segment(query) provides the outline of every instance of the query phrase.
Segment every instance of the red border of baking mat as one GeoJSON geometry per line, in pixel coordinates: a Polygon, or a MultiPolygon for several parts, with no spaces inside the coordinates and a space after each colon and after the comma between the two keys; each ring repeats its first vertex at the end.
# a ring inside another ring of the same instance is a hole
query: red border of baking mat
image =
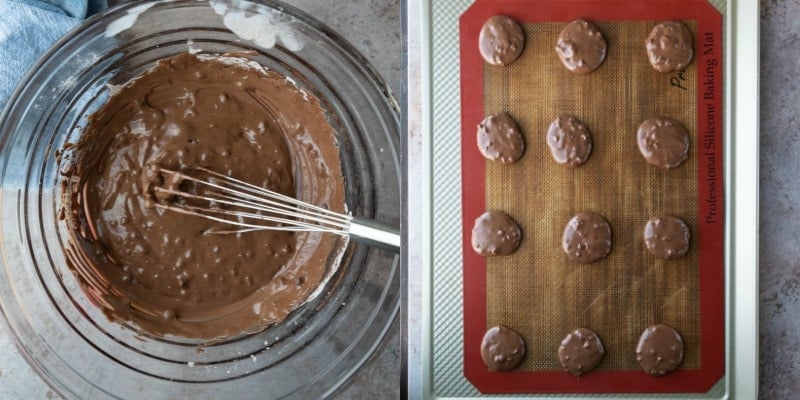
{"type": "Polygon", "coordinates": [[[722,15],[705,0],[616,1],[589,0],[568,1],[478,0],[460,18],[460,34],[462,129],[462,181],[470,186],[463,189],[464,372],[467,379],[482,393],[652,393],[707,392],[724,374],[725,341],[724,328],[724,220],[722,170],[722,15]],[[489,372],[481,359],[480,344],[487,327],[486,288],[486,259],[473,252],[470,241],[473,221],[485,210],[485,160],[478,151],[474,138],[476,127],[484,116],[483,62],[477,46],[480,28],[485,20],[494,14],[504,14],[524,23],[549,22],[566,22],[581,18],[596,21],[637,21],[696,20],[698,24],[696,43],[698,113],[695,143],[698,147],[698,246],[703,249],[699,256],[701,336],[701,368],[692,370],[680,369],[662,377],[651,377],[641,370],[597,370],[577,378],[563,371],[531,371],[489,372]],[[715,44],[709,54],[703,46],[705,35],[712,35],[715,44]],[[705,66],[712,60],[717,60],[715,71],[709,78],[705,66]],[[714,205],[718,219],[711,224],[706,218],[714,205]],[[711,90],[714,94],[707,98],[703,95],[711,90]]]}

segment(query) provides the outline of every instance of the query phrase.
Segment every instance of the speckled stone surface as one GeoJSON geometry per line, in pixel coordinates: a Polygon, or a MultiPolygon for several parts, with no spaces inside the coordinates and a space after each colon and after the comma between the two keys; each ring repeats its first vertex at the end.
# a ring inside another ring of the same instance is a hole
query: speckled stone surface
{"type": "MultiPolygon", "coordinates": [[[[402,43],[401,10],[399,0],[350,0],[339,2],[312,0],[284,0],[284,2],[305,11],[335,30],[358,49],[384,79],[393,93],[399,93],[401,82],[401,59],[402,43]]],[[[368,362],[335,396],[342,399],[398,399],[400,395],[400,326],[396,320],[383,343],[368,362]]],[[[59,399],[59,395],[49,388],[33,371],[16,349],[7,332],[0,326],[0,399],[59,399]]],[[[112,0],[111,4],[121,2],[112,0]]]]}
{"type": "Polygon", "coordinates": [[[760,116],[761,150],[760,172],[761,176],[760,209],[760,399],[797,399],[800,392],[800,131],[797,127],[800,122],[800,33],[800,1],[769,0],[761,2],[761,85],[760,116]]]}

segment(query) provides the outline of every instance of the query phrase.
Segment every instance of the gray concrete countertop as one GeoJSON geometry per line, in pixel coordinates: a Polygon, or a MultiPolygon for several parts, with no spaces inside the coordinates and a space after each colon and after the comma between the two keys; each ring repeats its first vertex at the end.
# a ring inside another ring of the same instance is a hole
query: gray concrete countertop
{"type": "Polygon", "coordinates": [[[800,390],[800,132],[797,128],[800,116],[800,49],[797,44],[800,33],[800,1],[761,1],[761,84],[760,117],[761,150],[760,157],[760,332],[760,399],[796,399],[800,390]]]}
{"type": "MultiPolygon", "coordinates": [[[[402,35],[400,0],[351,0],[339,2],[312,0],[284,0],[284,2],[305,11],[335,30],[361,52],[382,76],[394,93],[399,93],[401,82],[401,67],[402,35]]],[[[396,399],[400,397],[400,325],[396,320],[383,344],[367,363],[337,395],[339,399],[396,399]]],[[[58,399],[58,395],[41,380],[22,357],[5,331],[0,327],[0,399],[58,399]]]]}

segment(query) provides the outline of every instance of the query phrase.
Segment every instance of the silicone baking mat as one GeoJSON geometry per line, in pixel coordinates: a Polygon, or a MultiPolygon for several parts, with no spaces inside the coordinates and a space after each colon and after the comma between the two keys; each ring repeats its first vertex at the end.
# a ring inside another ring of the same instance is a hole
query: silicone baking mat
{"type": "Polygon", "coordinates": [[[724,310],[722,168],[722,21],[720,13],[705,1],[577,1],[508,1],[482,0],[470,7],[460,18],[463,209],[464,374],[482,393],[637,392],[705,392],[722,377],[724,361],[724,310]],[[665,170],[647,164],[637,150],[636,130],[640,122],[655,115],[678,119],[689,129],[691,137],[689,159],[677,169],[665,170]],[[609,257],[589,265],[571,263],[561,249],[560,238],[568,218],[580,211],[594,211],[608,218],[613,231],[613,248],[609,257]],[[563,67],[553,48],[564,24],[579,17],[597,24],[608,43],[607,59],[594,73],[574,75],[563,67]],[[695,59],[683,71],[661,74],[648,64],[643,42],[654,25],[663,20],[681,20],[693,32],[695,59]],[[520,123],[528,146],[522,160],[506,167],[483,159],[475,143],[476,126],[485,115],[507,111],[520,123]],[[635,360],[635,347],[642,330],[656,322],[673,326],[682,334],[687,348],[681,368],[663,377],[649,377],[635,360]],[[483,258],[473,251],[469,240],[474,219],[488,209],[504,210],[519,222],[524,232],[520,249],[511,256],[483,258]],[[526,46],[519,60],[505,67],[487,65],[478,54],[477,37],[484,20],[495,14],[507,15],[522,23],[526,33],[526,46]],[[573,170],[554,163],[544,140],[548,125],[559,114],[573,114],[590,128],[594,144],[589,161],[573,170]],[[648,218],[661,214],[676,215],[688,223],[693,237],[687,257],[666,261],[654,258],[643,247],[642,230],[648,218]],[[597,370],[576,378],[560,370],[556,352],[561,339],[576,327],[591,327],[602,339],[607,353],[597,370]],[[489,372],[480,357],[480,341],[488,326],[505,325],[523,335],[528,351],[524,363],[514,372],[489,372]]]}

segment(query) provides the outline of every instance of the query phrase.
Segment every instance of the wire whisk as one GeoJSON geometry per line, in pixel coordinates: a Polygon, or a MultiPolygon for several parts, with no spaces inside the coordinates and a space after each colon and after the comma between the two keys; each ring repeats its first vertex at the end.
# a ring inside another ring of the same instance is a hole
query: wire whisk
{"type": "Polygon", "coordinates": [[[209,178],[202,178],[178,171],[160,168],[156,171],[164,178],[164,184],[153,188],[154,194],[160,201],[156,203],[156,207],[170,211],[203,218],[208,220],[230,225],[230,230],[216,230],[209,233],[218,234],[241,234],[249,232],[266,230],[300,232],[325,232],[349,237],[358,242],[391,250],[399,251],[401,239],[398,229],[374,221],[332,211],[268,189],[263,188],[205,168],[196,168],[198,172],[206,174],[209,178]],[[192,192],[180,189],[186,183],[191,183],[197,190],[192,192]]]}

